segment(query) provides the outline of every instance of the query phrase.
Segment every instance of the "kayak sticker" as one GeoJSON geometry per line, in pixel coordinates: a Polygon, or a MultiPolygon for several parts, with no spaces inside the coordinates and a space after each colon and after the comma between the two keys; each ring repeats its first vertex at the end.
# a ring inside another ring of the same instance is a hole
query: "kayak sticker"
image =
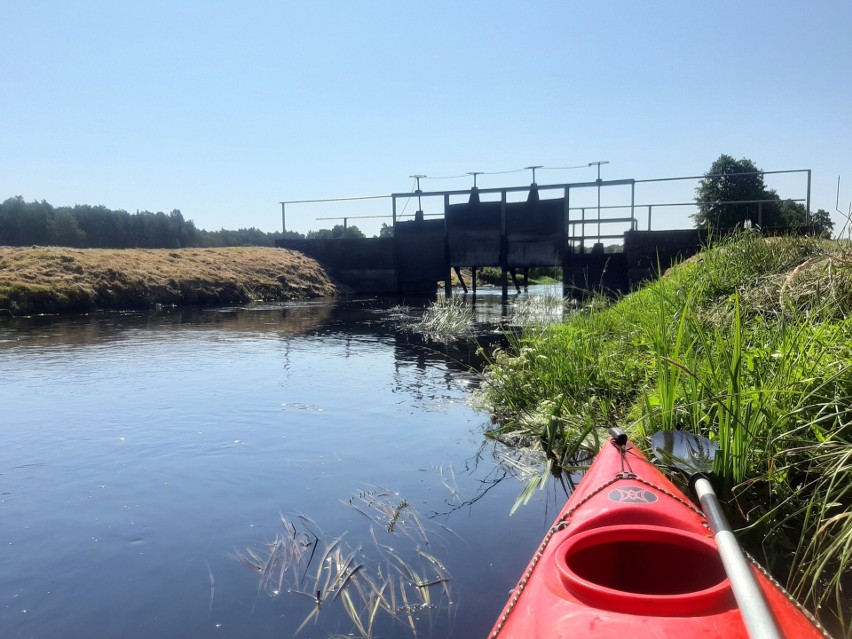
{"type": "Polygon", "coordinates": [[[652,503],[657,501],[657,496],[651,491],[638,486],[624,486],[626,487],[615,488],[608,494],[608,498],[612,501],[622,503],[652,503]]]}

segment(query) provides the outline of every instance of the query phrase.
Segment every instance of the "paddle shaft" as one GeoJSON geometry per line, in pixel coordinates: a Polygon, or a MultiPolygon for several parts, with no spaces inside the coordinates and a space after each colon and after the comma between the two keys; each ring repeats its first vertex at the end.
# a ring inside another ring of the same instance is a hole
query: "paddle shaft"
{"type": "Polygon", "coordinates": [[[775,621],[749,564],[746,560],[721,508],[719,501],[711,484],[706,478],[700,476],[694,480],[693,485],[714,536],[723,564],[749,635],[753,639],[781,639],[775,621]]]}

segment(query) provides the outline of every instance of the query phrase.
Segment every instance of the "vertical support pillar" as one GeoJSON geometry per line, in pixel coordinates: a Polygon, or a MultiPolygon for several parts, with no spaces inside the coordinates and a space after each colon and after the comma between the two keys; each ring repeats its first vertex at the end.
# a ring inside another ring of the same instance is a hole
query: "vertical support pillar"
{"type": "Polygon", "coordinates": [[[638,230],[638,223],[635,216],[635,180],[631,182],[631,208],[630,206],[631,214],[631,230],[638,230]]]}
{"type": "Polygon", "coordinates": [[[392,226],[396,226],[395,225],[397,221],[397,212],[396,197],[397,196],[393,195],[391,196],[392,200],[392,226]]]}
{"type": "Polygon", "coordinates": [[[281,202],[281,206],[282,210],[281,212],[282,218],[282,234],[286,234],[286,212],[285,208],[286,204],[285,202],[281,202]]]}
{"type": "Polygon", "coordinates": [[[452,295],[451,270],[449,246],[449,239],[447,221],[447,216],[449,208],[449,194],[444,194],[444,240],[445,262],[445,297],[448,301],[452,295]]]}
{"type": "Polygon", "coordinates": [[[457,267],[453,267],[453,268],[460,283],[462,287],[463,291],[465,295],[468,293],[468,289],[462,275],[460,268],[456,266],[457,267]]]}
{"type": "Polygon", "coordinates": [[[391,248],[394,270],[394,276],[396,283],[396,291],[398,296],[403,296],[403,287],[400,270],[399,255],[398,238],[395,231],[396,219],[396,198],[392,194],[392,229],[390,241],[391,241],[391,248]]]}
{"type": "MultiPolygon", "coordinates": [[[[806,207],[806,224],[811,224],[811,210],[810,212],[811,204],[811,169],[807,169],[807,184],[806,207]]],[[[839,188],[838,191],[839,194],[839,188]]]]}
{"type": "Polygon", "coordinates": [[[501,297],[503,302],[507,301],[508,295],[507,251],[506,224],[506,213],[507,195],[506,191],[501,191],[501,208],[500,213],[501,217],[500,232],[500,246],[499,259],[501,271],[501,297]]]}
{"type": "MultiPolygon", "coordinates": [[[[600,176],[598,176],[597,183],[597,232],[596,243],[601,243],[600,234],[601,236],[601,181],[600,176]]],[[[598,165],[598,171],[600,171],[600,165],[598,165]]]]}
{"type": "Polygon", "coordinates": [[[570,216],[570,190],[567,186],[564,191],[563,212],[563,227],[564,239],[562,249],[562,257],[563,297],[567,297],[568,293],[568,276],[571,256],[571,245],[573,237],[569,236],[570,216]]]}
{"type": "Polygon", "coordinates": [[[648,207],[648,231],[651,231],[652,225],[652,207],[650,204],[648,207]]]}
{"type": "Polygon", "coordinates": [[[472,292],[475,297],[477,290],[477,269],[476,265],[471,267],[472,287],[472,292]]]}

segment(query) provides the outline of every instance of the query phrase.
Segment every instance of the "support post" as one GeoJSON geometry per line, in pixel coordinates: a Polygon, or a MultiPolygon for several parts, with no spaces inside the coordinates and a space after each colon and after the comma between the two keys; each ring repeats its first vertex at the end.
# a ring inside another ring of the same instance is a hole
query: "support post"
{"type": "Polygon", "coordinates": [[[282,220],[282,234],[286,234],[286,212],[285,208],[286,206],[285,202],[281,202],[282,212],[281,210],[282,220]]]}
{"type": "MultiPolygon", "coordinates": [[[[811,171],[809,168],[807,171],[807,184],[806,207],[806,223],[809,224],[811,223],[811,210],[810,212],[811,204],[811,171]]],[[[838,191],[839,194],[839,188],[838,191]]]]}
{"type": "Polygon", "coordinates": [[[567,297],[568,291],[568,277],[571,254],[571,246],[575,232],[569,236],[569,228],[571,224],[570,217],[570,190],[567,186],[564,191],[563,214],[563,227],[564,239],[562,250],[562,266],[563,274],[562,291],[563,297],[567,297]]]}
{"type": "Polygon", "coordinates": [[[516,270],[515,268],[510,268],[509,271],[511,275],[513,283],[518,294],[521,292],[521,288],[518,282],[516,270]]]}
{"type": "Polygon", "coordinates": [[[464,292],[464,294],[468,294],[468,289],[462,275],[461,271],[459,267],[453,267],[454,270],[460,282],[464,292]]]}
{"type": "Polygon", "coordinates": [[[504,303],[508,297],[507,251],[506,238],[506,212],[507,196],[506,191],[501,191],[501,222],[500,245],[499,259],[501,271],[501,297],[504,303]]]}
{"type": "Polygon", "coordinates": [[[444,243],[445,265],[445,297],[448,301],[452,295],[451,272],[448,229],[447,222],[447,215],[449,207],[449,194],[444,194],[444,243]]]}
{"type": "Polygon", "coordinates": [[[638,224],[635,215],[635,180],[631,184],[631,230],[638,230],[638,224]]]}

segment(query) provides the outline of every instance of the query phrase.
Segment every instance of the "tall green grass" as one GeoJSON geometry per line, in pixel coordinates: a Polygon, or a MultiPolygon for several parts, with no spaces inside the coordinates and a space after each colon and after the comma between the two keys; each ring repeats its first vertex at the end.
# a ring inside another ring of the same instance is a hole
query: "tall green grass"
{"type": "Polygon", "coordinates": [[[847,244],[802,238],[763,238],[755,234],[746,234],[709,248],[641,290],[605,308],[598,306],[582,311],[561,326],[523,334],[509,352],[499,354],[486,371],[482,397],[500,423],[497,434],[511,428],[516,439],[538,445],[548,458],[565,463],[565,457],[596,443],[589,426],[618,425],[631,432],[639,446],[656,430],[683,429],[717,440],[720,450],[713,467],[717,488],[749,549],[769,566],[776,576],[828,621],[835,617],[848,628],[852,605],[848,593],[852,568],[852,320],[846,314],[852,306],[852,265],[847,244]]]}

